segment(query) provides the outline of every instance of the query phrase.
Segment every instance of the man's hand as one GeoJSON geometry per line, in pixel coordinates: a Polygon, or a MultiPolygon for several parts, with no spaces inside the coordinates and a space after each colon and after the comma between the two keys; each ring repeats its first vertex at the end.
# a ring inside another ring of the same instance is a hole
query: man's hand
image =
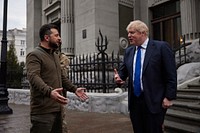
{"type": "Polygon", "coordinates": [[[67,104],[68,103],[68,99],[62,96],[61,94],[63,90],[63,88],[57,88],[53,90],[52,90],[50,95],[52,99],[53,99],[59,103],[63,104],[67,104]]]}
{"type": "Polygon", "coordinates": [[[166,98],[165,97],[162,103],[162,107],[166,109],[172,106],[173,105],[172,101],[171,101],[166,98]]]}
{"type": "Polygon", "coordinates": [[[114,78],[117,85],[121,85],[125,83],[126,82],[122,80],[119,75],[116,69],[114,69],[114,78]]]}
{"type": "Polygon", "coordinates": [[[84,91],[87,89],[85,88],[77,88],[77,89],[75,93],[80,99],[84,101],[89,98],[84,91]]]}

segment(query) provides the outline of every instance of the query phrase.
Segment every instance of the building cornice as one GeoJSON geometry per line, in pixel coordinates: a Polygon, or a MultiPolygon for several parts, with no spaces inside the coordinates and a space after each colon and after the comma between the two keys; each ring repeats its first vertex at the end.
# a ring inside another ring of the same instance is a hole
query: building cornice
{"type": "Polygon", "coordinates": [[[134,2],[133,0],[119,0],[119,4],[132,8],[133,8],[134,2]]]}

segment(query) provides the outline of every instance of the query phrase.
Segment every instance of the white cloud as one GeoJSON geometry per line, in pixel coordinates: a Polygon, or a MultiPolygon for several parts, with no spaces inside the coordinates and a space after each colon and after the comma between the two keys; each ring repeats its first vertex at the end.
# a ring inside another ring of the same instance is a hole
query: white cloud
{"type": "MultiPolygon", "coordinates": [[[[7,15],[7,29],[12,29],[17,28],[19,29],[26,28],[26,0],[8,0],[7,15]]],[[[3,18],[4,0],[0,0],[0,10],[2,10],[0,15],[0,28],[2,31],[3,27],[3,18]]]]}

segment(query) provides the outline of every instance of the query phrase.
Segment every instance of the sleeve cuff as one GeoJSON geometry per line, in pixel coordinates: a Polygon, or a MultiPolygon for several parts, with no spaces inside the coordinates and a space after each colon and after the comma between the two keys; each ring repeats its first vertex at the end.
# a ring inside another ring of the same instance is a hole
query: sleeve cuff
{"type": "Polygon", "coordinates": [[[50,87],[49,88],[48,94],[47,94],[49,98],[51,97],[51,93],[53,89],[54,88],[50,87]]]}

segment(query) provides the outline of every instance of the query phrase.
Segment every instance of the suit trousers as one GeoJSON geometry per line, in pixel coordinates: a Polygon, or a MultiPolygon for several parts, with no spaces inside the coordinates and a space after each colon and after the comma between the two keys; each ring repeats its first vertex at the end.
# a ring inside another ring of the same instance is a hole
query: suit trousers
{"type": "Polygon", "coordinates": [[[56,113],[43,114],[35,115],[31,115],[31,121],[32,127],[31,125],[30,133],[62,133],[62,123],[61,112],[54,112],[56,113]]]}
{"type": "Polygon", "coordinates": [[[132,104],[130,110],[130,117],[132,124],[134,132],[135,133],[163,133],[163,129],[164,117],[166,113],[166,109],[163,108],[163,110],[161,112],[154,114],[149,111],[145,101],[144,94],[142,93],[139,97],[133,96],[132,97],[132,104]]]}

